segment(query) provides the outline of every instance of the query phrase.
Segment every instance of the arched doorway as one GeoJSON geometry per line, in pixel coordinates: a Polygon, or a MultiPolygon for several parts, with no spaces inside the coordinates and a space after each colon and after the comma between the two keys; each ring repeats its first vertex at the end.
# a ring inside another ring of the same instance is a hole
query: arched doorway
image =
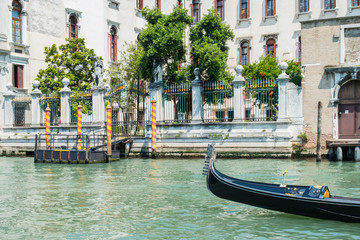
{"type": "Polygon", "coordinates": [[[338,97],[339,101],[338,109],[339,137],[341,139],[360,139],[360,81],[352,80],[347,82],[340,88],[338,97]]]}

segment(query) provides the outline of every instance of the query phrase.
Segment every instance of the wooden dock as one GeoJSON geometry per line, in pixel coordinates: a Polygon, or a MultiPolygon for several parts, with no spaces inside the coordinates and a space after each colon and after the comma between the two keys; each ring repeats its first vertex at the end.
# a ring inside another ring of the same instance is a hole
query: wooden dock
{"type": "Polygon", "coordinates": [[[115,140],[112,140],[111,145],[111,150],[110,155],[107,149],[106,139],[106,135],[74,135],[54,134],[50,134],[50,141],[45,140],[48,135],[44,134],[38,134],[35,139],[34,160],[35,163],[72,163],[76,164],[87,163],[102,163],[120,160],[121,157],[125,157],[128,153],[132,144],[132,139],[127,138],[115,140]]]}
{"type": "Polygon", "coordinates": [[[345,160],[343,159],[359,161],[360,159],[360,139],[330,139],[326,141],[326,146],[328,150],[329,148],[329,156],[330,160],[345,160]]]}

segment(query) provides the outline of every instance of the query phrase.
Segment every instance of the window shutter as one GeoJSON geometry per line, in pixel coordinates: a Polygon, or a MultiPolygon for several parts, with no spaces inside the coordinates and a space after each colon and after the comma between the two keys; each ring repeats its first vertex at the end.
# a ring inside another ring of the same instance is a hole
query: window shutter
{"type": "Polygon", "coordinates": [[[22,88],[24,87],[23,82],[23,66],[21,65],[17,65],[18,71],[18,88],[22,88]]]}
{"type": "Polygon", "coordinates": [[[217,10],[217,0],[214,0],[214,5],[216,12],[217,10]]]}
{"type": "Polygon", "coordinates": [[[276,0],[272,0],[273,2],[273,9],[274,7],[273,12],[274,17],[276,14],[276,0]]]}
{"type": "Polygon", "coordinates": [[[12,83],[13,87],[16,87],[16,82],[15,75],[16,77],[15,73],[16,69],[16,65],[13,65],[12,70],[12,83]]]}
{"type": "Polygon", "coordinates": [[[71,22],[69,25],[69,34],[68,38],[71,38],[71,22]]]}
{"type": "Polygon", "coordinates": [[[143,0],[140,0],[140,9],[143,9],[143,0]]]}
{"type": "Polygon", "coordinates": [[[267,15],[268,11],[268,7],[267,4],[268,2],[269,1],[265,0],[265,16],[269,16],[267,15]]]}
{"type": "Polygon", "coordinates": [[[78,25],[76,25],[75,28],[75,37],[77,40],[78,36],[78,25]]]}
{"type": "Polygon", "coordinates": [[[114,59],[112,60],[117,61],[117,35],[115,35],[114,38],[114,59]]]}
{"type": "Polygon", "coordinates": [[[191,17],[194,17],[193,10],[193,4],[190,4],[191,13],[191,17]]]}

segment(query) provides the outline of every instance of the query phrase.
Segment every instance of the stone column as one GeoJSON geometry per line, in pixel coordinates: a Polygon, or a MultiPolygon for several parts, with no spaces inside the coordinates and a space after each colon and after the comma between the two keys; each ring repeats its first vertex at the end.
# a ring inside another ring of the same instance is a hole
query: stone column
{"type": "Polygon", "coordinates": [[[71,107],[70,98],[71,90],[68,86],[70,82],[68,78],[64,78],[62,81],[62,82],[64,86],[60,91],[61,105],[61,125],[66,125],[70,124],[71,120],[71,107]]]}
{"type": "Polygon", "coordinates": [[[159,122],[164,121],[164,85],[163,81],[159,81],[161,82],[154,82],[150,84],[150,91],[151,101],[152,99],[156,100],[156,121],[159,122]]]}
{"type": "Polygon", "coordinates": [[[244,68],[240,65],[239,65],[235,67],[236,75],[236,76],[233,81],[234,91],[233,105],[234,107],[234,122],[241,122],[245,120],[245,97],[244,93],[245,89],[245,80],[241,73],[242,73],[243,69],[244,68]]]}
{"type": "Polygon", "coordinates": [[[279,64],[279,66],[282,72],[277,79],[278,83],[278,98],[279,104],[278,113],[278,117],[277,121],[285,121],[289,119],[288,116],[288,105],[287,101],[288,101],[287,85],[290,79],[288,75],[285,72],[288,66],[287,62],[283,62],[279,64]]]}
{"type": "Polygon", "coordinates": [[[31,114],[32,112],[31,126],[40,126],[41,120],[41,110],[40,99],[42,92],[37,88],[40,86],[40,82],[36,80],[33,83],[34,90],[30,93],[31,97],[31,114]]]}
{"type": "Polygon", "coordinates": [[[201,123],[203,120],[203,98],[202,94],[203,90],[203,84],[199,77],[200,75],[200,69],[196,68],[194,71],[195,76],[195,80],[191,83],[192,89],[192,119],[191,123],[201,123]]]}
{"type": "Polygon", "coordinates": [[[12,104],[12,100],[15,98],[15,94],[12,90],[12,83],[8,83],[6,86],[8,90],[3,94],[4,100],[3,105],[4,115],[3,113],[4,121],[4,126],[6,127],[10,127],[13,125],[14,119],[14,109],[12,104]]]}
{"type": "Polygon", "coordinates": [[[103,86],[95,86],[91,88],[92,94],[92,95],[93,121],[95,123],[105,123],[105,116],[106,116],[104,99],[105,91],[105,87],[103,86]]]}

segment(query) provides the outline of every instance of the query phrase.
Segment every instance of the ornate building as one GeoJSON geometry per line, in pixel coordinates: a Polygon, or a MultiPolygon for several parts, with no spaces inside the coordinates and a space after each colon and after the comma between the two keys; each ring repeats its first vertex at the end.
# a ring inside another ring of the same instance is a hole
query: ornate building
{"type": "MultiPolygon", "coordinates": [[[[28,92],[32,87],[32,83],[40,69],[46,67],[44,60],[44,46],[59,45],[64,43],[66,38],[84,38],[88,47],[94,49],[96,54],[103,57],[105,69],[118,59],[118,52],[125,42],[135,41],[146,23],[140,12],[143,7],[158,7],[163,13],[169,13],[175,4],[189,10],[189,14],[194,17],[195,23],[211,8],[215,8],[225,23],[229,24],[235,35],[235,39],[228,43],[230,49],[228,63],[229,67],[233,68],[238,64],[246,64],[268,54],[272,54],[280,59],[293,59],[303,61],[303,65],[306,69],[304,83],[304,116],[310,133],[314,132],[315,121],[313,111],[308,111],[315,106],[316,89],[321,92],[323,85],[317,85],[313,79],[317,73],[311,72],[311,68],[320,64],[322,72],[325,65],[330,76],[336,76],[338,70],[327,69],[331,66],[340,67],[351,59],[353,67],[358,64],[358,52],[348,52],[349,46],[355,46],[359,44],[346,42],[350,39],[346,24],[335,23],[338,27],[330,31],[326,38],[319,38],[319,30],[324,29],[320,25],[324,23],[331,25],[333,19],[341,19],[349,17],[357,22],[360,14],[360,0],[291,0],[285,1],[271,0],[122,0],[1,0],[0,4],[0,93],[6,92],[6,84],[11,83],[18,92],[28,92]],[[315,61],[320,53],[333,53],[328,56],[315,61]],[[314,25],[312,33],[308,30],[308,25],[314,25]],[[305,40],[302,34],[307,34],[305,40]],[[330,61],[330,65],[325,64],[330,61]],[[307,55],[303,56],[304,51],[307,55]]],[[[325,133],[338,137],[332,130],[338,126],[331,124],[325,128],[325,133]]],[[[336,98],[333,92],[322,92],[324,96],[331,96],[331,104],[336,102],[336,98]]],[[[332,84],[330,88],[336,88],[336,84],[332,84]]],[[[325,101],[324,105],[330,103],[325,101]]]]}

